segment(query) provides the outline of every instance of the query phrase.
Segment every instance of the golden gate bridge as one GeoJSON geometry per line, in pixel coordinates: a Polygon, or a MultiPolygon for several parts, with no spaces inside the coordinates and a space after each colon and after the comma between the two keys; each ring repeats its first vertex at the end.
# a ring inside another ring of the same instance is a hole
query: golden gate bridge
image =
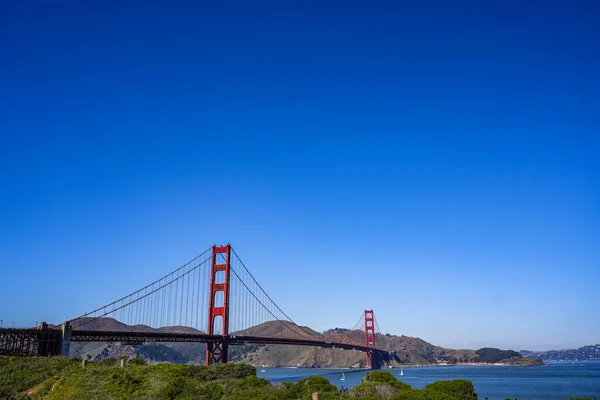
{"type": "Polygon", "coordinates": [[[373,310],[365,310],[355,328],[359,326],[364,332],[364,339],[362,343],[350,337],[343,341],[328,341],[315,332],[294,322],[270,297],[252,275],[230,244],[223,246],[212,246],[187,263],[161,278],[126,296],[63,323],[59,326],[50,326],[44,322],[33,328],[0,328],[0,355],[41,356],[69,356],[70,342],[118,342],[130,344],[140,344],[156,342],[194,342],[206,344],[206,364],[227,363],[229,346],[249,343],[310,346],[360,351],[365,353],[365,368],[380,368],[382,361],[389,360],[390,352],[376,348],[376,322],[373,310]]]}

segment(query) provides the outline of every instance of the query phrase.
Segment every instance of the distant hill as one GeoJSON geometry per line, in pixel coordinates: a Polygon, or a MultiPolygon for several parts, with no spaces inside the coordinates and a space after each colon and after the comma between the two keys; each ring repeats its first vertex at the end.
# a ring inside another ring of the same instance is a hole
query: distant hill
{"type": "MultiPolygon", "coordinates": [[[[143,358],[150,361],[163,361],[175,363],[184,363],[191,362],[204,363],[206,347],[201,343],[153,343],[142,345],[133,345],[108,342],[71,342],[70,356],[98,360],[108,358],[116,358],[124,356],[130,358],[143,358]]],[[[128,325],[111,318],[101,318],[94,320],[90,318],[76,319],[71,322],[72,326],[76,326],[81,323],[86,323],[85,330],[149,332],[182,333],[205,333],[194,328],[183,326],[173,326],[154,328],[144,325],[128,325]]]]}
{"type": "MultiPolygon", "coordinates": [[[[540,361],[526,359],[520,354],[514,351],[485,348],[478,350],[460,350],[446,349],[427,342],[419,338],[377,333],[375,339],[378,348],[389,351],[391,355],[390,366],[412,365],[451,365],[459,363],[496,363],[500,362],[518,365],[539,363],[540,361]]],[[[246,344],[230,346],[229,357],[231,361],[242,361],[255,365],[306,367],[330,367],[334,366],[363,367],[365,363],[365,354],[355,350],[332,349],[303,346],[246,344]]],[[[133,345],[114,343],[88,342],[72,342],[70,355],[95,360],[125,356],[129,358],[143,358],[149,361],[163,361],[177,363],[205,363],[205,345],[201,343],[155,343],[144,345],[133,345]]],[[[199,333],[203,333],[193,328],[179,326],[165,327],[156,329],[143,325],[129,326],[111,318],[101,318],[87,325],[86,329],[114,330],[199,333]]],[[[325,341],[364,345],[365,335],[363,331],[336,328],[320,333],[305,327],[299,327],[304,331],[325,341]]],[[[232,334],[239,335],[284,337],[290,329],[300,329],[289,324],[278,322],[267,322],[232,334]]]]}
{"type": "Polygon", "coordinates": [[[205,333],[195,328],[184,326],[170,326],[158,328],[153,328],[149,326],[140,324],[134,325],[127,325],[113,318],[100,318],[96,319],[92,318],[79,318],[71,321],[71,326],[74,327],[81,324],[86,324],[79,329],[106,331],[121,331],[144,332],[184,333],[205,333]]]}
{"type": "Polygon", "coordinates": [[[521,350],[520,354],[526,357],[537,357],[542,359],[545,361],[600,361],[600,344],[590,345],[581,347],[577,349],[550,350],[548,351],[537,351],[521,350]]]}
{"type": "Polygon", "coordinates": [[[501,350],[493,348],[483,348],[476,351],[480,362],[491,363],[497,363],[512,358],[520,358],[523,356],[518,353],[514,351],[510,350],[501,350]]]}

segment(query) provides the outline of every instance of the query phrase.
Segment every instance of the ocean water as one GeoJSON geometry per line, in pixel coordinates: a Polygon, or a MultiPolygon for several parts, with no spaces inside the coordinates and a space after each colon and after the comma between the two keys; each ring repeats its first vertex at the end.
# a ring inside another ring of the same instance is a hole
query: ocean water
{"type": "MultiPolygon", "coordinates": [[[[574,363],[558,363],[533,367],[481,366],[465,366],[402,368],[403,376],[399,376],[401,369],[397,368],[383,370],[391,372],[400,380],[416,388],[422,388],[430,383],[441,380],[467,379],[473,382],[479,399],[502,400],[510,397],[525,400],[556,400],[568,398],[572,396],[587,396],[600,399],[600,362],[576,362],[574,363]]],[[[285,381],[295,382],[308,376],[319,375],[326,377],[331,383],[337,386],[351,387],[360,383],[367,371],[346,369],[272,368],[258,369],[256,374],[272,382],[285,381]],[[342,372],[345,378],[342,381],[342,372]]]]}

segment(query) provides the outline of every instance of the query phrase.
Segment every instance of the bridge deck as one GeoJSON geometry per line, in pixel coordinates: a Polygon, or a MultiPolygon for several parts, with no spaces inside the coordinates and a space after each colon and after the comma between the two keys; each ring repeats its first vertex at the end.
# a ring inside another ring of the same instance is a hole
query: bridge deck
{"type": "MultiPolygon", "coordinates": [[[[179,333],[145,332],[109,331],[77,330],[73,330],[71,336],[71,341],[98,342],[186,342],[212,343],[221,342],[224,336],[218,335],[179,333]]],[[[378,349],[375,349],[360,345],[307,339],[295,339],[238,335],[229,335],[228,340],[229,344],[243,344],[247,343],[262,344],[279,344],[290,345],[311,346],[327,348],[339,348],[347,350],[356,350],[365,352],[382,351],[378,349]]]]}
{"type": "MultiPolygon", "coordinates": [[[[145,332],[85,330],[72,330],[71,335],[71,341],[90,342],[115,342],[134,343],[175,342],[216,343],[223,341],[223,336],[217,335],[181,333],[145,332]]],[[[39,330],[35,328],[21,329],[1,328],[0,333],[0,353],[30,355],[38,355],[45,349],[40,349],[38,343],[48,341],[52,342],[52,347],[58,346],[60,342],[60,331],[55,329],[39,330]]],[[[256,344],[272,344],[310,346],[325,348],[338,348],[346,350],[354,350],[366,352],[388,353],[385,351],[360,345],[308,339],[294,339],[275,337],[266,337],[239,335],[229,335],[227,340],[230,345],[251,343],[256,344]]],[[[59,351],[57,347],[52,352],[59,351]]]]}

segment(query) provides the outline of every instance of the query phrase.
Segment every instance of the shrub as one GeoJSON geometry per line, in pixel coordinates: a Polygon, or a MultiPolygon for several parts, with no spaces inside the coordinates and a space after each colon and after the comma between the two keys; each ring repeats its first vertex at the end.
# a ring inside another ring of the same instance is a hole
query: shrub
{"type": "Polygon", "coordinates": [[[410,389],[401,391],[393,397],[393,400],[458,400],[459,398],[440,392],[435,391],[430,389],[416,390],[418,389],[410,389]]]}
{"type": "Polygon", "coordinates": [[[158,393],[158,399],[175,399],[180,395],[184,393],[186,385],[183,378],[178,377],[169,381],[166,385],[164,385],[158,393]]]}
{"type": "Polygon", "coordinates": [[[321,393],[321,400],[327,400],[333,398],[339,398],[339,389],[333,385],[325,378],[321,376],[312,376],[307,378],[306,378],[299,381],[294,385],[288,387],[280,393],[280,397],[284,399],[301,399],[310,398],[312,393],[317,392],[321,393]],[[331,397],[336,396],[338,397],[331,397]]]}
{"type": "Polygon", "coordinates": [[[370,373],[368,373],[363,380],[371,382],[388,383],[398,382],[398,381],[394,376],[393,374],[389,372],[379,371],[375,371],[370,373]]]}
{"type": "Polygon", "coordinates": [[[435,382],[426,386],[422,391],[433,391],[442,393],[450,395],[455,398],[462,400],[477,400],[478,398],[473,385],[471,381],[463,380],[454,380],[452,381],[441,381],[435,382]]]}
{"type": "Polygon", "coordinates": [[[325,377],[319,376],[312,376],[298,381],[295,386],[306,388],[311,390],[314,392],[318,391],[319,392],[328,392],[339,393],[338,388],[330,383],[325,377]]]}
{"type": "Polygon", "coordinates": [[[77,361],[72,359],[61,357],[44,358],[42,357],[33,357],[29,358],[0,356],[0,399],[9,399],[16,398],[18,394],[31,388],[60,373],[65,369],[76,365],[77,361]]]}
{"type": "Polygon", "coordinates": [[[364,379],[367,382],[373,382],[391,385],[395,387],[400,390],[406,390],[411,388],[410,385],[400,381],[396,379],[396,378],[393,374],[389,372],[376,371],[366,375],[364,379]]]}
{"type": "Polygon", "coordinates": [[[388,400],[394,398],[395,395],[402,390],[398,387],[391,383],[366,382],[362,382],[362,383],[349,390],[347,397],[364,399],[365,398],[374,398],[382,400],[388,400]]]}
{"type": "Polygon", "coordinates": [[[244,389],[257,388],[262,388],[270,386],[270,385],[269,381],[263,378],[259,378],[255,376],[247,376],[241,380],[239,384],[240,388],[244,389]]]}
{"type": "Polygon", "coordinates": [[[242,389],[237,391],[227,398],[229,400],[247,400],[251,399],[254,400],[278,400],[278,398],[275,394],[271,393],[265,388],[250,388],[248,389],[242,389]]]}
{"type": "Polygon", "coordinates": [[[93,362],[96,364],[102,366],[116,366],[120,364],[120,360],[116,358],[107,358],[93,362]]]}
{"type": "Polygon", "coordinates": [[[597,400],[597,398],[593,398],[586,396],[584,397],[571,397],[567,400],[597,400]]]}

